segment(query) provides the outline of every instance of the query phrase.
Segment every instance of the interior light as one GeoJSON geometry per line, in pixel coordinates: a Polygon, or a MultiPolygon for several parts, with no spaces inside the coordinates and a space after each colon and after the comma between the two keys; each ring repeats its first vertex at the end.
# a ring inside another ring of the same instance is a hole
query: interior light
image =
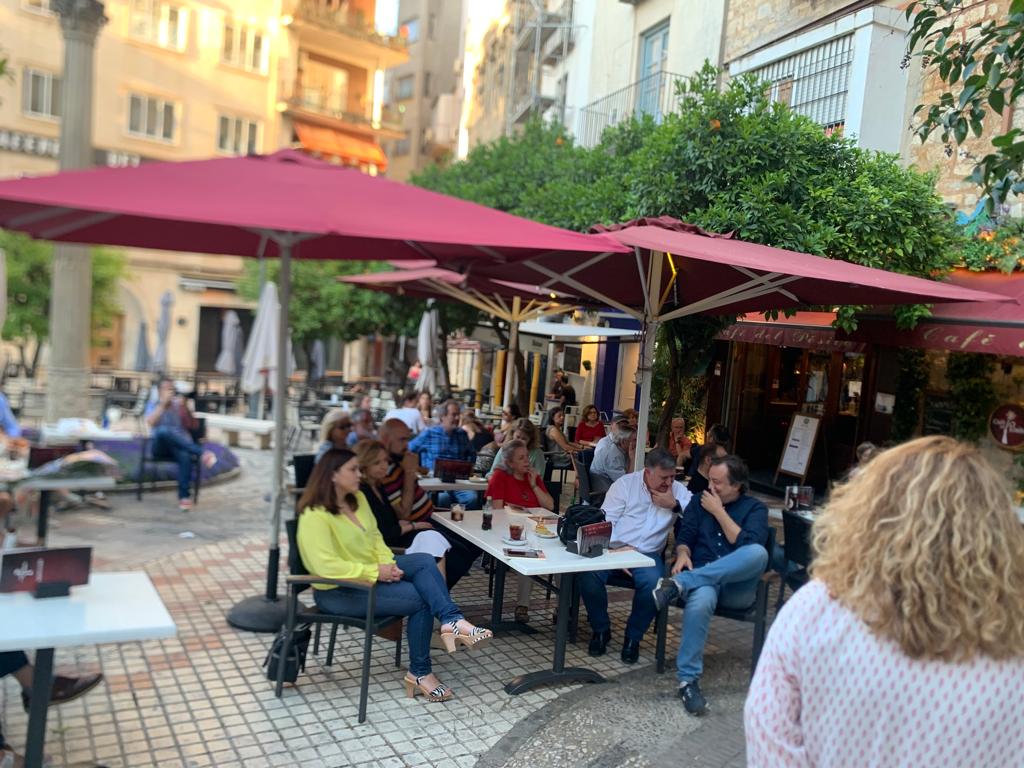
{"type": "Polygon", "coordinates": [[[288,26],[292,24],[295,18],[290,14],[285,14],[287,15],[282,16],[280,22],[282,26],[288,26]]]}

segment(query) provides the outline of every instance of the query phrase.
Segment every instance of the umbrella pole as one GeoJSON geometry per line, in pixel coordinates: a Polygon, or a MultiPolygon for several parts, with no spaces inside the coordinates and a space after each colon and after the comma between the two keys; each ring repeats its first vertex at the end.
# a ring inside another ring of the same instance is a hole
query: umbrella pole
{"type": "Polygon", "coordinates": [[[264,594],[247,598],[234,605],[227,614],[227,620],[230,625],[240,629],[257,632],[277,632],[284,623],[286,611],[285,602],[277,597],[280,556],[279,543],[284,486],[284,439],[287,408],[287,369],[288,312],[290,300],[290,260],[293,241],[289,235],[281,235],[277,239],[280,249],[280,265],[279,330],[277,354],[276,389],[274,396],[274,429],[271,525],[270,523],[266,589],[264,594]]]}
{"type": "Polygon", "coordinates": [[[661,301],[661,279],[664,254],[652,250],[650,254],[647,287],[647,294],[643,342],[639,373],[640,396],[637,435],[637,447],[634,460],[634,470],[638,471],[643,468],[647,445],[651,404],[652,376],[656,338],[660,322],[657,318],[661,301]]]}
{"type": "Polygon", "coordinates": [[[507,408],[512,403],[512,391],[515,380],[515,363],[518,352],[518,340],[519,320],[521,308],[521,300],[517,295],[513,299],[509,338],[509,348],[506,362],[505,379],[502,407],[507,408]]]}

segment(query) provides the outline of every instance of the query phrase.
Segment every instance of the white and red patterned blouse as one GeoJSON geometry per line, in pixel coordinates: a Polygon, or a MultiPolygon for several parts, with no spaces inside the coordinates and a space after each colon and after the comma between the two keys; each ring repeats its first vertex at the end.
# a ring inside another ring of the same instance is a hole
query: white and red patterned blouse
{"type": "Polygon", "coordinates": [[[857,616],[830,597],[823,582],[813,581],[793,595],[773,623],[744,707],[748,767],[861,768],[899,766],[903,768],[987,768],[1024,766],[1024,659],[998,661],[981,657],[962,664],[909,659],[893,641],[875,636],[857,616]]]}

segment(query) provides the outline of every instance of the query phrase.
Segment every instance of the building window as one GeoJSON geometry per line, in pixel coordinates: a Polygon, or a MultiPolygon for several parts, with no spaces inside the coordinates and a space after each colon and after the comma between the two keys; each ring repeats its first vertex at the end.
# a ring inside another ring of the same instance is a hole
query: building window
{"type": "Polygon", "coordinates": [[[413,74],[399,78],[396,82],[396,87],[395,100],[399,101],[411,99],[414,95],[415,77],[413,74]]]}
{"type": "Polygon", "coordinates": [[[414,43],[418,41],[420,36],[420,23],[418,18],[413,18],[401,23],[400,28],[400,35],[406,39],[409,44],[414,43]]]}
{"type": "Polygon", "coordinates": [[[22,6],[28,10],[47,15],[56,13],[52,7],[51,0],[22,0],[22,6]]]}
{"type": "Polygon", "coordinates": [[[229,22],[225,22],[222,51],[222,62],[254,72],[266,72],[266,58],[267,47],[262,33],[248,26],[229,22]]]}
{"type": "Polygon", "coordinates": [[[846,107],[853,53],[853,35],[849,34],[826,42],[754,70],[754,74],[765,83],[772,101],[786,104],[797,113],[808,117],[823,126],[830,133],[842,128],[846,114],[846,107]]]}
{"type": "Polygon", "coordinates": [[[62,79],[47,72],[26,68],[24,72],[23,109],[24,113],[35,117],[60,118],[60,108],[62,79]]]}
{"type": "Polygon", "coordinates": [[[240,117],[220,115],[218,121],[218,130],[217,147],[220,152],[235,155],[256,154],[259,150],[259,121],[240,117]]]}
{"type": "Polygon", "coordinates": [[[666,68],[668,49],[670,24],[668,19],[641,34],[640,42],[639,85],[636,108],[639,113],[653,115],[659,122],[664,112],[662,94],[662,74],[666,68]]]}
{"type": "Polygon", "coordinates": [[[178,105],[174,102],[155,97],[137,94],[129,94],[129,108],[128,131],[131,135],[163,141],[171,142],[176,141],[178,105]]]}
{"type": "Polygon", "coordinates": [[[131,36],[171,50],[181,51],[185,49],[187,40],[187,10],[177,4],[155,0],[131,0],[129,32],[131,36]]]}
{"type": "Polygon", "coordinates": [[[392,155],[396,157],[409,155],[411,151],[411,141],[409,138],[406,138],[395,141],[392,148],[392,155]]]}

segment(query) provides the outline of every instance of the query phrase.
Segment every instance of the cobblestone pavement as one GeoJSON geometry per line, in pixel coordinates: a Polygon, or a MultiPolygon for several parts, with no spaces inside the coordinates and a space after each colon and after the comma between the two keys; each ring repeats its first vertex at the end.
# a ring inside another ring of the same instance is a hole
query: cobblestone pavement
{"type": "MultiPolygon", "coordinates": [[[[631,668],[620,663],[617,651],[595,660],[586,656],[586,630],[579,645],[570,645],[565,664],[592,667],[609,678],[609,685],[551,687],[510,698],[501,684],[513,676],[549,665],[555,632],[546,619],[552,606],[537,589],[532,612],[538,635],[503,635],[479,652],[434,653],[435,672],[456,690],[456,700],[441,705],[406,699],[389,640],[375,640],[367,723],[356,725],[360,642],[340,636],[333,666],[325,667],[324,651],[308,659],[306,673],[278,700],[260,668],[272,637],[236,631],[227,625],[223,615],[237,600],[263,591],[270,452],[241,449],[242,473],[236,480],[203,488],[198,509],[186,515],[177,511],[173,492],[151,493],[138,503],[133,496],[111,495],[112,511],[81,510],[56,513],[50,544],[89,543],[99,570],[146,569],[178,625],[178,636],[170,640],[57,650],[58,672],[102,670],[107,682],[88,696],[50,711],[47,746],[52,766],[102,764],[112,768],[274,766],[509,766],[732,766],[744,764],[741,713],[751,641],[750,627],[729,622],[713,622],[705,685],[714,712],[700,721],[687,717],[678,704],[671,667],[663,676],[653,673],[653,641],[642,645],[640,663],[631,668]]],[[[0,713],[9,739],[20,748],[27,723],[15,682],[10,677],[0,682],[0,713]]],[[[473,620],[489,613],[486,574],[478,567],[456,587],[454,597],[473,620]]],[[[630,593],[613,592],[612,615],[617,641],[628,613],[630,593]]],[[[678,617],[668,636],[670,654],[678,643],[678,617]]]]}

